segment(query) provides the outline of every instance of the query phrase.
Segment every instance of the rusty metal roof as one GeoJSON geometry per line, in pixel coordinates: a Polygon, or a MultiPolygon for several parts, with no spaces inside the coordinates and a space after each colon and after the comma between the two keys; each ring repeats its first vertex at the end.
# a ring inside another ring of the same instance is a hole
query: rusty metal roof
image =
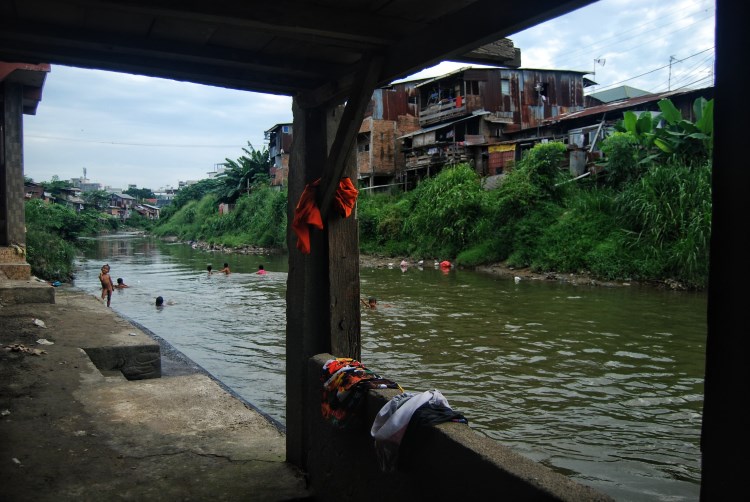
{"type": "Polygon", "coordinates": [[[595,115],[600,115],[605,113],[622,109],[629,109],[639,105],[673,97],[674,96],[700,91],[700,89],[683,89],[679,90],[644,95],[587,108],[577,111],[566,113],[543,121],[543,125],[549,125],[569,120],[572,120],[595,115]]]}
{"type": "MultiPolygon", "coordinates": [[[[231,88],[300,97],[300,103],[318,104],[343,101],[349,94],[358,71],[373,58],[382,59],[376,85],[384,85],[446,59],[461,60],[461,56],[470,52],[474,57],[488,57],[474,49],[496,42],[524,29],[594,2],[590,0],[563,1],[529,0],[521,3],[508,0],[279,0],[272,2],[253,0],[228,0],[209,2],[170,0],[0,0],[0,61],[48,63],[139,74],[231,88]]],[[[507,42],[497,45],[508,49],[507,42]]]]}

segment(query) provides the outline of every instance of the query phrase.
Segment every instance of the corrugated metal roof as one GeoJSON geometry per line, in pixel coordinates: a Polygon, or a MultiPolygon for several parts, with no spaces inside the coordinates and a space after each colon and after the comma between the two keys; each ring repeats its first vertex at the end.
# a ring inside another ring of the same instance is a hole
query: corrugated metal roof
{"type": "Polygon", "coordinates": [[[596,99],[604,103],[609,103],[620,100],[649,95],[653,95],[650,92],[628,86],[621,86],[616,88],[588,94],[588,97],[596,99]]]}
{"type": "Polygon", "coordinates": [[[582,110],[559,115],[555,117],[543,121],[543,125],[549,125],[569,120],[605,113],[622,109],[631,108],[640,104],[649,103],[674,96],[691,93],[702,90],[703,89],[691,89],[689,90],[679,90],[641,96],[593,107],[586,108],[582,110]]]}

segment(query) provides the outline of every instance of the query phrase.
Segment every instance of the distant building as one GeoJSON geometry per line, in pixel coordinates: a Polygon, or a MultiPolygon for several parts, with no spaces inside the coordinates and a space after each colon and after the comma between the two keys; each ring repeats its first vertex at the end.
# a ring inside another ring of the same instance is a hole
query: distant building
{"type": "Polygon", "coordinates": [[[116,216],[124,220],[129,218],[135,202],[135,198],[129,195],[122,193],[121,194],[115,193],[110,194],[110,201],[109,212],[114,216],[116,216]]]}
{"type": "Polygon", "coordinates": [[[637,97],[652,95],[650,92],[627,86],[621,86],[615,88],[588,94],[585,98],[585,104],[586,108],[592,107],[637,97]]]}
{"type": "Polygon", "coordinates": [[[471,164],[480,175],[486,176],[499,174],[512,167],[521,156],[522,151],[543,140],[540,129],[544,120],[584,108],[584,87],[591,83],[584,78],[585,72],[564,70],[492,68],[476,68],[466,67],[442,76],[419,83],[416,87],[419,110],[418,114],[420,129],[401,137],[404,142],[405,166],[402,181],[407,186],[414,186],[419,179],[433,175],[445,166],[464,162],[471,164]]]}
{"type": "Polygon", "coordinates": [[[197,183],[201,180],[189,180],[185,181],[178,181],[178,190],[189,186],[197,183]]]}
{"type": "Polygon", "coordinates": [[[423,80],[415,80],[402,82],[381,88],[375,89],[358,132],[357,139],[357,165],[360,188],[366,190],[388,189],[394,185],[394,180],[401,178],[405,168],[405,162],[402,152],[403,142],[400,138],[404,135],[419,129],[416,85],[423,80]]]}
{"type": "Polygon", "coordinates": [[[214,178],[221,175],[222,174],[226,171],[226,164],[222,163],[218,163],[214,164],[213,170],[208,172],[207,173],[208,178],[214,178]]]}
{"type": "Polygon", "coordinates": [[[83,177],[78,178],[71,178],[70,182],[72,186],[78,188],[83,192],[89,192],[93,191],[102,190],[103,186],[102,184],[93,182],[87,178],[83,177]]]}
{"type": "Polygon", "coordinates": [[[264,137],[269,143],[268,147],[271,166],[269,170],[270,183],[272,187],[276,187],[281,188],[287,186],[289,174],[289,160],[292,147],[293,129],[292,123],[282,123],[275,125],[264,132],[264,137]]]}
{"type": "Polygon", "coordinates": [[[569,155],[569,168],[572,175],[581,175],[588,170],[596,169],[596,163],[602,156],[600,147],[603,139],[613,130],[615,123],[622,120],[624,112],[632,111],[638,114],[646,112],[661,113],[658,104],[661,99],[669,99],[681,113],[682,117],[690,121],[695,121],[693,105],[697,98],[712,99],[714,94],[713,86],[699,89],[685,89],[652,94],[648,93],[635,97],[613,101],[609,103],[570,112],[545,120],[541,129],[544,136],[560,140],[567,144],[569,155]]]}
{"type": "Polygon", "coordinates": [[[148,204],[140,204],[134,206],[134,210],[144,217],[148,219],[154,220],[159,219],[160,215],[160,208],[154,205],[148,204]]]}
{"type": "Polygon", "coordinates": [[[55,201],[73,209],[77,212],[79,212],[84,209],[84,201],[81,197],[81,189],[75,187],[71,188],[67,188],[61,189],[60,193],[55,201]]]}
{"type": "Polygon", "coordinates": [[[24,183],[24,195],[25,200],[38,199],[45,200],[45,194],[43,185],[36,183],[24,183]]]}
{"type": "Polygon", "coordinates": [[[176,190],[169,187],[154,193],[156,197],[154,205],[161,208],[170,204],[174,198],[176,194],[177,190],[176,190]]]}

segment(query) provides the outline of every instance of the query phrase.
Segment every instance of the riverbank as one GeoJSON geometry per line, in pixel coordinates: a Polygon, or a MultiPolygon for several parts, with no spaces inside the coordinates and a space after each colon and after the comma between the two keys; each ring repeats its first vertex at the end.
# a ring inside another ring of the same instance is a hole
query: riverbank
{"type": "MultiPolygon", "coordinates": [[[[542,273],[536,272],[529,268],[518,268],[509,266],[503,262],[477,266],[470,269],[482,273],[489,274],[504,278],[526,280],[560,282],[573,285],[578,285],[608,287],[620,287],[641,286],[652,287],[658,289],[687,290],[685,286],[675,281],[666,280],[661,282],[657,281],[646,282],[638,281],[612,281],[599,279],[589,274],[567,274],[552,272],[542,273]]],[[[360,266],[370,268],[400,267],[400,259],[371,255],[360,255],[360,266]]],[[[406,259],[408,267],[419,267],[418,261],[406,259]]],[[[433,267],[434,260],[428,260],[429,264],[424,262],[423,267],[433,267]]]]}
{"type": "Polygon", "coordinates": [[[285,462],[285,436],[273,423],[226,391],[196,365],[178,354],[161,350],[161,378],[126,380],[119,371],[104,371],[96,367],[85,351],[125,345],[160,346],[149,334],[116,314],[97,298],[73,287],[57,287],[55,303],[0,304],[0,483],[5,501],[189,500],[293,500],[309,498],[302,474],[285,462]]]}
{"type": "MultiPolygon", "coordinates": [[[[691,289],[678,281],[667,279],[661,281],[609,280],[602,279],[586,273],[580,273],[536,272],[527,267],[523,268],[512,267],[503,262],[475,266],[472,270],[505,278],[526,280],[560,282],[573,285],[597,286],[602,287],[623,287],[640,286],[679,291],[686,291],[691,289]]],[[[205,251],[224,253],[235,253],[249,255],[277,255],[284,252],[281,250],[264,248],[251,245],[236,247],[222,246],[199,241],[182,242],[183,243],[205,251]]],[[[360,267],[371,268],[380,268],[399,267],[402,258],[360,254],[360,267]]],[[[408,268],[420,266],[419,260],[406,258],[408,268]]],[[[426,260],[422,266],[427,267],[432,267],[435,260],[426,260]]],[[[176,238],[167,237],[162,239],[168,242],[181,242],[176,238]]]]}

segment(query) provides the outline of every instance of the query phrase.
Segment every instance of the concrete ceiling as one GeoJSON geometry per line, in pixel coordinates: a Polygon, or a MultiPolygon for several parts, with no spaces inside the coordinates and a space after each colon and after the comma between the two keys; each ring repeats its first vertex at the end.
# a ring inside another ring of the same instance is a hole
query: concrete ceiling
{"type": "Polygon", "coordinates": [[[0,60],[30,63],[50,63],[131,73],[259,92],[297,96],[301,102],[316,105],[340,102],[347,98],[358,73],[373,57],[381,59],[376,84],[383,85],[445,59],[518,66],[518,49],[503,38],[531,26],[593,2],[588,0],[562,2],[551,0],[527,0],[523,2],[504,0],[278,0],[274,1],[238,0],[0,0],[0,60]],[[489,43],[491,50],[476,50],[489,43]]]}

